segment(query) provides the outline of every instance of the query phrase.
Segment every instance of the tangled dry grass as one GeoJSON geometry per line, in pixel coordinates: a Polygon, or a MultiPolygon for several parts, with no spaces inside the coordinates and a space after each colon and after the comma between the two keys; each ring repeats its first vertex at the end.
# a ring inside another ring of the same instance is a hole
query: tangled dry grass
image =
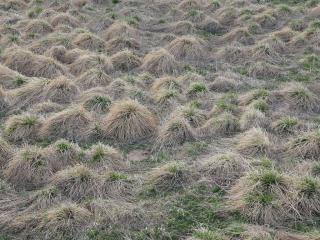
{"type": "Polygon", "coordinates": [[[320,0],[107,0],[0,0],[0,240],[32,239],[41,240],[128,240],[176,240],[181,239],[204,240],[263,240],[317,240],[320,234],[320,163],[320,89],[319,78],[320,0]]]}

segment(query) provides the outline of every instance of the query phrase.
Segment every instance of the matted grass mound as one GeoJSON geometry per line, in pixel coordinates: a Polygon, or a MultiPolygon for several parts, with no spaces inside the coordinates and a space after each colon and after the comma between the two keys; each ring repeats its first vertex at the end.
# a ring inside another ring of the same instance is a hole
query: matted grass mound
{"type": "Polygon", "coordinates": [[[61,65],[52,59],[50,58],[39,55],[36,55],[31,52],[17,47],[7,49],[3,55],[3,63],[10,68],[19,72],[20,73],[30,77],[40,77],[53,78],[61,76],[66,74],[66,69],[61,65]]]}
{"type": "Polygon", "coordinates": [[[0,115],[2,116],[6,115],[6,114],[10,107],[9,99],[8,98],[7,93],[0,85],[0,115]]]}
{"type": "Polygon", "coordinates": [[[66,25],[75,28],[80,26],[80,22],[74,17],[66,13],[62,13],[57,15],[56,15],[52,18],[50,22],[53,27],[57,27],[59,25],[66,25]]]}
{"type": "Polygon", "coordinates": [[[88,210],[73,203],[63,203],[59,205],[46,211],[39,216],[40,221],[35,227],[32,231],[35,236],[38,236],[43,239],[52,239],[63,240],[68,239],[73,240],[77,239],[83,235],[83,234],[90,225],[93,218],[92,214],[88,210]]]}
{"type": "Polygon", "coordinates": [[[50,81],[46,79],[38,78],[33,78],[26,84],[20,87],[9,92],[10,97],[12,102],[12,105],[18,108],[22,109],[32,105],[36,103],[39,103],[44,100],[43,96],[43,92],[46,86],[50,81]]]}
{"type": "Polygon", "coordinates": [[[48,180],[48,177],[51,173],[49,168],[48,163],[43,154],[43,150],[41,148],[34,146],[25,146],[15,153],[13,157],[9,162],[4,172],[6,179],[18,190],[31,190],[39,188],[45,184],[48,180]]]}
{"type": "Polygon", "coordinates": [[[181,114],[180,115],[187,120],[192,127],[200,127],[207,119],[207,117],[206,112],[191,105],[189,105],[182,108],[177,111],[177,115],[181,114]]]}
{"type": "Polygon", "coordinates": [[[156,145],[159,149],[178,146],[183,144],[184,142],[193,140],[197,137],[195,131],[186,120],[180,117],[173,117],[166,122],[164,124],[160,129],[156,140],[156,145]]]}
{"type": "Polygon", "coordinates": [[[5,140],[1,138],[0,139],[0,168],[4,168],[11,159],[14,153],[14,148],[5,140]]]}
{"type": "Polygon", "coordinates": [[[31,21],[27,24],[27,25],[25,29],[26,33],[30,35],[33,34],[44,35],[53,32],[53,28],[52,27],[48,22],[41,20],[36,19],[31,21]]]}
{"type": "Polygon", "coordinates": [[[294,138],[287,144],[288,152],[290,156],[299,157],[306,159],[319,159],[320,155],[320,133],[318,130],[314,130],[303,134],[294,138]]]}
{"type": "Polygon", "coordinates": [[[102,144],[103,143],[98,143],[94,145],[87,151],[87,164],[91,167],[93,167],[99,171],[108,169],[117,170],[118,170],[125,167],[125,162],[123,158],[121,153],[116,149],[108,145],[102,144]]]}
{"type": "Polygon", "coordinates": [[[25,77],[17,72],[5,66],[0,64],[0,84],[6,89],[12,89],[20,86],[21,85],[26,83],[28,79],[29,78],[25,77]]]}
{"type": "Polygon", "coordinates": [[[84,94],[80,97],[79,101],[85,109],[93,113],[98,114],[104,114],[108,112],[109,111],[112,104],[111,98],[103,92],[104,90],[105,89],[97,88],[93,88],[89,90],[83,93],[84,94]],[[102,90],[101,91],[101,92],[98,91],[102,90]]]}
{"type": "Polygon", "coordinates": [[[251,108],[249,108],[241,115],[240,120],[240,128],[243,130],[247,130],[251,128],[251,127],[262,128],[268,128],[270,124],[266,114],[258,110],[251,108]]]}
{"type": "Polygon", "coordinates": [[[110,226],[118,226],[122,232],[127,232],[131,229],[138,229],[142,226],[146,226],[149,219],[147,215],[146,217],[147,212],[139,205],[124,201],[118,200],[103,199],[101,198],[99,199],[95,199],[91,201],[87,204],[87,208],[92,212],[93,212],[96,218],[98,226],[102,227],[107,225],[110,226]]]}
{"type": "Polygon", "coordinates": [[[90,115],[84,108],[77,106],[72,106],[60,112],[54,114],[44,121],[44,123],[40,131],[40,136],[45,139],[55,139],[64,138],[73,141],[81,142],[85,142],[90,136],[91,132],[92,119],[90,115]]]}
{"type": "Polygon", "coordinates": [[[302,125],[302,124],[297,118],[288,116],[285,116],[273,122],[272,127],[274,131],[280,134],[291,134],[297,131],[302,125]]]}
{"type": "Polygon", "coordinates": [[[181,81],[178,79],[172,76],[164,76],[166,77],[156,78],[151,87],[151,91],[156,94],[158,92],[165,89],[170,90],[175,90],[179,92],[182,92],[182,88],[181,81]]]}
{"type": "Polygon", "coordinates": [[[77,97],[80,92],[79,88],[78,87],[74,82],[69,79],[65,77],[61,77],[54,79],[47,84],[44,89],[42,93],[44,95],[45,99],[54,102],[61,104],[66,104],[71,102],[77,97]]]}
{"type": "Polygon", "coordinates": [[[307,220],[315,216],[319,215],[320,211],[320,182],[318,178],[316,177],[307,176],[302,178],[297,179],[296,183],[295,184],[295,191],[296,189],[294,201],[297,212],[298,217],[307,219],[307,220]]]}
{"type": "Polygon", "coordinates": [[[23,202],[22,204],[25,208],[25,212],[31,213],[32,211],[45,210],[55,205],[58,205],[63,199],[61,195],[54,186],[48,186],[50,187],[45,187],[42,189],[31,192],[26,198],[23,202]]]}
{"type": "Polygon", "coordinates": [[[123,50],[125,51],[121,51],[111,56],[111,60],[115,69],[117,69],[123,71],[129,71],[140,66],[141,64],[141,59],[129,50],[123,50]]]}
{"type": "Polygon", "coordinates": [[[247,160],[240,156],[236,154],[230,153],[225,154],[221,154],[211,157],[203,162],[200,170],[203,175],[209,180],[222,187],[228,187],[241,177],[248,171],[251,169],[250,164],[247,160]]]}
{"type": "Polygon", "coordinates": [[[38,133],[39,129],[42,125],[43,121],[41,118],[36,115],[28,114],[15,115],[12,115],[5,123],[4,133],[7,138],[11,141],[16,142],[30,142],[35,141],[38,137],[38,133]]]}
{"type": "Polygon", "coordinates": [[[192,181],[192,175],[190,171],[184,164],[176,162],[168,163],[160,167],[154,169],[150,172],[147,180],[149,187],[148,191],[152,194],[165,194],[169,192],[182,190],[184,188],[192,181]]]}
{"type": "Polygon", "coordinates": [[[102,69],[92,68],[82,74],[78,77],[76,78],[75,83],[83,89],[88,89],[96,87],[105,87],[109,85],[112,81],[111,77],[105,73],[102,69]]]}
{"type": "Polygon", "coordinates": [[[176,59],[183,60],[199,60],[204,58],[205,56],[205,46],[202,40],[200,40],[192,36],[183,36],[181,37],[176,39],[171,42],[167,47],[168,51],[175,56],[176,59]]]}
{"type": "Polygon", "coordinates": [[[218,136],[231,135],[236,133],[239,132],[240,128],[239,120],[235,116],[230,113],[223,113],[217,117],[214,117],[208,120],[202,127],[198,129],[198,131],[201,137],[207,137],[212,138],[210,137],[218,136]]]}
{"type": "Polygon", "coordinates": [[[107,74],[112,72],[113,68],[112,62],[111,62],[109,58],[108,58],[103,55],[87,54],[88,55],[83,55],[76,59],[70,66],[70,71],[73,75],[78,76],[79,76],[84,73],[90,69],[95,68],[100,70],[107,74]]]}
{"type": "Polygon", "coordinates": [[[54,186],[65,196],[77,202],[81,202],[82,201],[90,198],[99,197],[101,194],[99,190],[99,179],[97,173],[93,172],[92,170],[88,168],[83,165],[77,165],[70,167],[68,167],[54,174],[50,180],[50,183],[54,186]]]}
{"type": "Polygon", "coordinates": [[[126,23],[122,21],[115,21],[102,35],[102,37],[107,40],[114,39],[119,37],[124,38],[131,38],[135,39],[138,35],[138,31],[126,23]]]}
{"type": "Polygon", "coordinates": [[[80,162],[81,160],[81,151],[80,147],[76,144],[66,140],[62,139],[60,139],[55,142],[44,149],[43,150],[45,157],[48,161],[48,165],[49,165],[52,172],[56,172],[67,167],[67,166],[74,165],[80,162]]]}
{"type": "Polygon", "coordinates": [[[159,76],[167,74],[175,74],[179,72],[180,65],[175,59],[173,55],[171,54],[166,50],[162,48],[163,49],[155,50],[150,52],[144,57],[142,62],[141,69],[157,76],[159,76]]]}
{"type": "Polygon", "coordinates": [[[301,84],[299,83],[294,84],[294,83],[283,88],[280,92],[285,99],[290,105],[290,106],[293,110],[312,111],[319,111],[319,99],[317,95],[316,95],[307,88],[301,84]]]}
{"type": "Polygon", "coordinates": [[[140,43],[134,38],[122,37],[117,36],[114,38],[110,39],[107,43],[107,51],[113,54],[126,49],[135,50],[139,50],[141,46],[140,47],[140,43]]]}
{"type": "Polygon", "coordinates": [[[85,49],[92,51],[102,52],[104,51],[106,46],[106,42],[104,40],[93,34],[89,33],[85,32],[87,33],[82,33],[77,35],[73,41],[74,44],[80,48],[85,49]]]}
{"type": "Polygon", "coordinates": [[[63,105],[56,103],[54,103],[50,101],[43,101],[45,102],[41,102],[32,106],[29,110],[32,112],[32,111],[36,114],[42,114],[44,115],[61,111],[63,110],[63,105]]]}
{"type": "Polygon", "coordinates": [[[155,133],[157,121],[154,115],[145,107],[136,101],[130,100],[125,100],[117,102],[112,105],[108,114],[104,121],[103,130],[106,136],[119,141],[126,143],[135,142],[139,140],[148,138],[155,133]]]}
{"type": "Polygon", "coordinates": [[[62,63],[66,63],[65,56],[67,52],[67,49],[63,46],[54,46],[50,48],[43,54],[46,56],[54,59],[62,63]]]}
{"type": "Polygon", "coordinates": [[[102,196],[107,196],[108,198],[121,200],[130,199],[135,192],[136,190],[134,187],[134,179],[122,172],[118,172],[108,171],[103,174],[101,174],[100,178],[101,182],[101,186],[102,196]]]}
{"type": "Polygon", "coordinates": [[[28,48],[31,51],[36,54],[43,54],[49,49],[54,46],[63,46],[67,49],[70,49],[74,47],[71,40],[69,35],[57,32],[52,32],[54,33],[49,34],[44,37],[39,39],[32,42],[28,48]]]}
{"type": "Polygon", "coordinates": [[[240,212],[240,214],[252,221],[261,224],[266,224],[276,226],[286,220],[292,218],[293,205],[290,199],[290,179],[286,176],[274,170],[262,170],[255,172],[257,171],[250,172],[245,176],[239,179],[239,180],[231,189],[229,193],[229,202],[230,208],[240,212]]]}
{"type": "Polygon", "coordinates": [[[237,150],[241,153],[248,156],[266,155],[271,149],[272,145],[267,133],[263,130],[260,128],[252,128],[247,131],[239,138],[237,146],[237,150]]]}

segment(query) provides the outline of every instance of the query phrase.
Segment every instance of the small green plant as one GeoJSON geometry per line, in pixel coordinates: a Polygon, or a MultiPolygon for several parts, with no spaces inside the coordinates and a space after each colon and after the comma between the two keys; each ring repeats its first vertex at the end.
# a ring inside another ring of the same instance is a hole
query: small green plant
{"type": "Polygon", "coordinates": [[[36,34],[31,32],[27,34],[28,38],[35,38],[36,34]]]}
{"type": "Polygon", "coordinates": [[[18,86],[20,86],[24,84],[25,82],[26,84],[26,80],[25,79],[21,77],[17,77],[15,80],[15,84],[18,86]]]}
{"type": "Polygon", "coordinates": [[[257,165],[263,169],[267,169],[272,170],[274,167],[274,163],[271,159],[265,158],[261,158],[263,159],[259,159],[259,162],[258,160],[257,165]]]}
{"type": "Polygon", "coordinates": [[[253,176],[254,181],[258,181],[261,182],[262,185],[266,187],[269,187],[273,185],[281,184],[283,180],[283,176],[278,172],[274,170],[264,170],[254,175],[253,176]]]}
{"type": "Polygon", "coordinates": [[[56,149],[60,152],[66,152],[71,149],[71,146],[69,142],[65,141],[61,140],[63,141],[59,141],[56,145],[56,149]]]}
{"type": "Polygon", "coordinates": [[[94,154],[92,156],[91,161],[94,162],[98,162],[102,160],[105,155],[104,149],[99,147],[100,148],[96,148],[94,154]]]}
{"type": "Polygon", "coordinates": [[[301,193],[305,194],[309,199],[314,194],[315,194],[319,188],[319,181],[314,178],[308,177],[306,179],[305,177],[301,183],[300,188],[301,193]]]}
{"type": "Polygon", "coordinates": [[[193,83],[189,88],[188,93],[191,94],[195,94],[204,93],[208,91],[208,90],[205,84],[201,83],[193,83]]]}
{"type": "Polygon", "coordinates": [[[19,36],[17,35],[12,34],[14,35],[10,35],[8,38],[10,42],[15,43],[19,42],[19,36]]]}
{"type": "Polygon", "coordinates": [[[245,198],[246,202],[251,203],[258,203],[264,206],[269,205],[273,202],[274,198],[274,196],[273,195],[269,193],[259,192],[254,192],[250,194],[245,198]]]}
{"type": "Polygon", "coordinates": [[[43,4],[43,0],[34,0],[34,3],[38,5],[39,5],[43,4]]]}
{"type": "Polygon", "coordinates": [[[157,103],[162,104],[169,100],[169,99],[173,99],[178,97],[179,95],[179,94],[176,90],[172,89],[168,89],[170,90],[165,90],[160,92],[156,97],[156,99],[157,103]]]}
{"type": "Polygon", "coordinates": [[[280,13],[284,14],[288,14],[292,12],[292,9],[286,4],[280,4],[278,8],[280,13]]]}
{"type": "Polygon", "coordinates": [[[192,108],[197,109],[201,107],[201,103],[200,102],[196,100],[193,100],[189,102],[188,105],[191,109],[192,108]]]}
{"type": "Polygon", "coordinates": [[[212,0],[211,5],[215,7],[215,8],[219,8],[221,6],[221,2],[218,0],[212,0]]]}
{"type": "Polygon", "coordinates": [[[232,94],[226,94],[216,102],[216,106],[217,110],[222,112],[224,111],[228,112],[232,112],[236,111],[237,107],[237,99],[236,95],[232,94]]]}
{"type": "Polygon", "coordinates": [[[91,98],[91,99],[86,102],[85,101],[84,107],[90,110],[99,110],[103,112],[107,112],[111,105],[111,101],[108,97],[99,95],[96,95],[91,98]]]}
{"type": "Polygon", "coordinates": [[[188,12],[188,16],[193,17],[197,16],[199,13],[199,11],[197,10],[191,10],[188,12]]]}
{"type": "Polygon", "coordinates": [[[29,11],[27,15],[28,15],[29,18],[36,18],[43,10],[43,8],[39,6],[34,7],[32,10],[29,11]]]}
{"type": "Polygon", "coordinates": [[[128,179],[128,176],[122,173],[115,172],[111,172],[113,173],[110,173],[109,177],[111,181],[115,181],[126,180],[128,179]]]}
{"type": "Polygon", "coordinates": [[[298,120],[295,118],[288,116],[286,117],[284,117],[279,120],[275,122],[274,127],[275,130],[280,133],[292,133],[295,127],[298,123],[298,120]]]}
{"type": "Polygon", "coordinates": [[[258,89],[254,91],[253,94],[253,99],[257,99],[262,98],[260,99],[265,99],[269,96],[269,92],[267,90],[263,89],[258,89]]]}
{"type": "Polygon", "coordinates": [[[22,123],[20,124],[27,126],[34,126],[37,122],[38,124],[38,119],[37,117],[32,115],[33,116],[25,116],[23,120],[22,118],[22,123]]]}
{"type": "MultiPolygon", "coordinates": [[[[248,31],[252,34],[259,34],[261,31],[261,26],[258,24],[254,22],[253,22],[249,24],[248,27],[248,31]]],[[[244,73],[243,75],[245,75],[244,73]]]]}
{"type": "Polygon", "coordinates": [[[258,110],[262,112],[267,112],[269,108],[269,107],[268,103],[264,100],[263,99],[259,99],[252,102],[252,104],[253,108],[258,110]]]}

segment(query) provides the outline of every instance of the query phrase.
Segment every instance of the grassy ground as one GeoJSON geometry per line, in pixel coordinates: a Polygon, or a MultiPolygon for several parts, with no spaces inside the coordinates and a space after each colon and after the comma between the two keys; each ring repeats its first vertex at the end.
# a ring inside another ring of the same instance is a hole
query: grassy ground
{"type": "Polygon", "coordinates": [[[320,4],[319,0],[158,0],[0,0],[0,240],[30,239],[81,240],[182,240],[317,240],[320,234],[320,132],[319,128],[320,98],[319,68],[320,4]]]}

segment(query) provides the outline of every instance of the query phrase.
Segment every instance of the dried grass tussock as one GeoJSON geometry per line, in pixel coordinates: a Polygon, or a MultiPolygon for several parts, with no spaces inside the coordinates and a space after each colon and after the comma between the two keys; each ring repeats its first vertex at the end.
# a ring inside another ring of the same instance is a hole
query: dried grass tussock
{"type": "Polygon", "coordinates": [[[43,125],[40,130],[40,137],[48,139],[54,139],[65,138],[72,141],[86,141],[90,136],[91,130],[91,126],[90,126],[92,122],[90,114],[84,109],[78,106],[74,106],[54,114],[44,121],[43,125]]]}
{"type": "Polygon", "coordinates": [[[319,240],[320,226],[320,129],[320,86],[319,82],[320,56],[320,0],[124,0],[0,0],[0,240],[112,240],[182,240],[319,240]]]}
{"type": "Polygon", "coordinates": [[[156,130],[157,121],[154,115],[145,107],[136,101],[128,100],[124,101],[120,101],[114,104],[111,108],[104,122],[103,128],[106,135],[107,136],[122,142],[135,142],[142,139],[148,138],[154,134],[156,130]]]}
{"type": "Polygon", "coordinates": [[[29,190],[36,189],[44,185],[48,180],[48,176],[50,176],[51,172],[47,161],[44,157],[42,153],[42,149],[38,147],[25,145],[22,149],[16,152],[8,164],[4,172],[6,178],[16,189],[21,190],[29,190]]]}
{"type": "Polygon", "coordinates": [[[230,206],[240,211],[241,214],[252,221],[261,224],[269,224],[274,226],[291,217],[292,206],[290,200],[290,180],[285,176],[273,170],[266,170],[268,171],[253,172],[239,179],[239,181],[230,189],[230,206]]]}
{"type": "Polygon", "coordinates": [[[128,23],[122,22],[115,22],[110,26],[109,26],[103,34],[103,38],[107,40],[114,39],[119,37],[126,38],[124,37],[136,39],[135,38],[139,35],[138,34],[137,30],[127,24],[128,23]]]}
{"type": "Polygon", "coordinates": [[[166,74],[174,74],[178,73],[180,66],[179,68],[179,63],[175,60],[174,56],[164,49],[158,49],[160,50],[155,50],[150,52],[143,58],[141,68],[143,70],[151,73],[157,76],[160,76],[166,74]]]}
{"type": "Polygon", "coordinates": [[[170,119],[161,127],[157,139],[157,145],[160,149],[168,147],[174,147],[182,144],[187,141],[194,140],[196,136],[195,132],[186,120],[182,118],[176,117],[174,117],[170,119]]]}
{"type": "Polygon", "coordinates": [[[205,56],[205,44],[200,40],[194,37],[190,36],[183,36],[181,37],[176,39],[171,42],[167,47],[168,51],[174,55],[176,59],[185,60],[199,60],[204,58],[205,56]]]}
{"type": "Polygon", "coordinates": [[[70,71],[73,75],[78,76],[79,76],[85,72],[89,69],[95,68],[100,70],[108,74],[108,73],[112,72],[113,68],[112,62],[111,62],[109,58],[108,58],[103,55],[98,55],[93,54],[89,55],[82,55],[73,62],[70,66],[70,71]]]}
{"type": "Polygon", "coordinates": [[[13,70],[17,71],[22,74],[31,77],[39,77],[54,78],[66,74],[66,68],[53,60],[53,59],[38,55],[36,55],[29,51],[22,49],[14,47],[15,48],[8,49],[4,54],[3,59],[3,63],[7,66],[13,70]]]}

